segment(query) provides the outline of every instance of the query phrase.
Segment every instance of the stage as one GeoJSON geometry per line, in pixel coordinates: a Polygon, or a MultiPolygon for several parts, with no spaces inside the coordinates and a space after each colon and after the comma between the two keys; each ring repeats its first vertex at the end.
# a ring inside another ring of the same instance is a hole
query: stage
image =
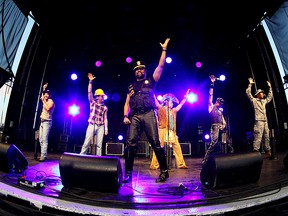
{"type": "MultiPolygon", "coordinates": [[[[28,168],[22,173],[9,173],[1,171],[0,191],[1,195],[1,215],[67,215],[125,215],[224,215],[235,214],[256,215],[260,210],[275,205],[272,203],[286,198],[288,191],[287,171],[283,161],[287,152],[278,152],[273,160],[267,158],[259,153],[261,160],[261,168],[254,164],[259,162],[259,156],[251,156],[257,160],[249,159],[252,153],[215,154],[217,171],[215,180],[219,181],[214,188],[212,184],[205,187],[203,183],[201,156],[184,156],[188,169],[177,169],[174,164],[176,158],[172,158],[169,174],[170,176],[165,183],[154,183],[159,174],[159,170],[149,170],[150,158],[144,155],[138,155],[135,160],[132,182],[124,184],[120,181],[119,186],[112,182],[111,188],[107,187],[107,181],[111,180],[111,173],[120,179],[124,170],[124,156],[105,156],[99,160],[92,155],[82,157],[75,153],[59,153],[55,154],[49,153],[48,158],[44,163],[35,159],[34,152],[22,151],[28,162],[28,168]],[[24,176],[36,182],[34,186],[26,185],[18,181],[24,176]],[[256,173],[249,173],[253,167],[260,172],[259,180],[256,173]],[[234,165],[227,167],[222,164],[234,160],[234,165]],[[232,179],[234,170],[242,175],[232,179]],[[73,179],[77,180],[77,185],[73,187],[65,185],[73,184],[73,179]],[[253,179],[249,180],[254,174],[257,180],[253,179]],[[229,184],[234,180],[237,184],[229,184]],[[65,184],[63,185],[63,177],[65,177],[65,184]],[[91,177],[86,176],[90,171],[91,177]],[[96,184],[105,186],[97,187],[96,184]],[[243,162],[246,167],[242,168],[243,162]]],[[[270,212],[264,210],[258,215],[270,212]]],[[[215,172],[214,167],[207,170],[215,172]]]]}

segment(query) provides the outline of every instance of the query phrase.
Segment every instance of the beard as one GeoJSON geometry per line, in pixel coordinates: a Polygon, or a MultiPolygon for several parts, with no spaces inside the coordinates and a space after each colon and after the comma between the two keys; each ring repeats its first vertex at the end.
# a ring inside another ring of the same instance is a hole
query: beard
{"type": "Polygon", "coordinates": [[[144,79],[145,77],[145,73],[139,72],[137,73],[136,74],[136,78],[139,79],[144,79]]]}

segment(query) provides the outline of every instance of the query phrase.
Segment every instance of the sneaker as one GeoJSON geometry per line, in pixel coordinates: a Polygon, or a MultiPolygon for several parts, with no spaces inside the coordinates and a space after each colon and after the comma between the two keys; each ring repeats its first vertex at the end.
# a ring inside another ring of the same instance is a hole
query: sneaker
{"type": "Polygon", "coordinates": [[[157,183],[165,182],[167,178],[168,180],[169,176],[168,170],[164,170],[166,171],[161,171],[160,175],[159,176],[156,180],[156,184],[157,183]]]}
{"type": "Polygon", "coordinates": [[[132,171],[128,171],[125,175],[123,179],[122,180],[123,183],[128,183],[132,181],[132,171]]]}

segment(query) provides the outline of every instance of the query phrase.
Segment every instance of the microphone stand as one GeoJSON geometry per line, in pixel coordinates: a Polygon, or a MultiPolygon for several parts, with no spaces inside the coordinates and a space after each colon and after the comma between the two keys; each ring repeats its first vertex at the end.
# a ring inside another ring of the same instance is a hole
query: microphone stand
{"type": "Polygon", "coordinates": [[[166,103],[167,109],[167,118],[168,116],[167,121],[168,119],[167,124],[168,124],[167,131],[167,137],[166,152],[166,156],[167,164],[169,171],[171,168],[172,152],[171,146],[172,148],[172,144],[170,147],[170,138],[169,140],[170,136],[169,137],[170,129],[170,114],[169,105],[169,101],[168,99],[166,103]]]}

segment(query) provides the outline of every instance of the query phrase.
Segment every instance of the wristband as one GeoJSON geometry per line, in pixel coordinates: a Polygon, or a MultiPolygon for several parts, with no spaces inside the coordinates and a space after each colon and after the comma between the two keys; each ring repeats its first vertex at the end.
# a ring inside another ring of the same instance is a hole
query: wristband
{"type": "Polygon", "coordinates": [[[163,48],[162,51],[167,51],[167,49],[165,48],[163,48]]]}
{"type": "Polygon", "coordinates": [[[89,84],[92,84],[94,82],[91,80],[89,80],[89,84]]]}
{"type": "Polygon", "coordinates": [[[124,115],[124,118],[128,118],[128,116],[126,115],[124,115]]]}

